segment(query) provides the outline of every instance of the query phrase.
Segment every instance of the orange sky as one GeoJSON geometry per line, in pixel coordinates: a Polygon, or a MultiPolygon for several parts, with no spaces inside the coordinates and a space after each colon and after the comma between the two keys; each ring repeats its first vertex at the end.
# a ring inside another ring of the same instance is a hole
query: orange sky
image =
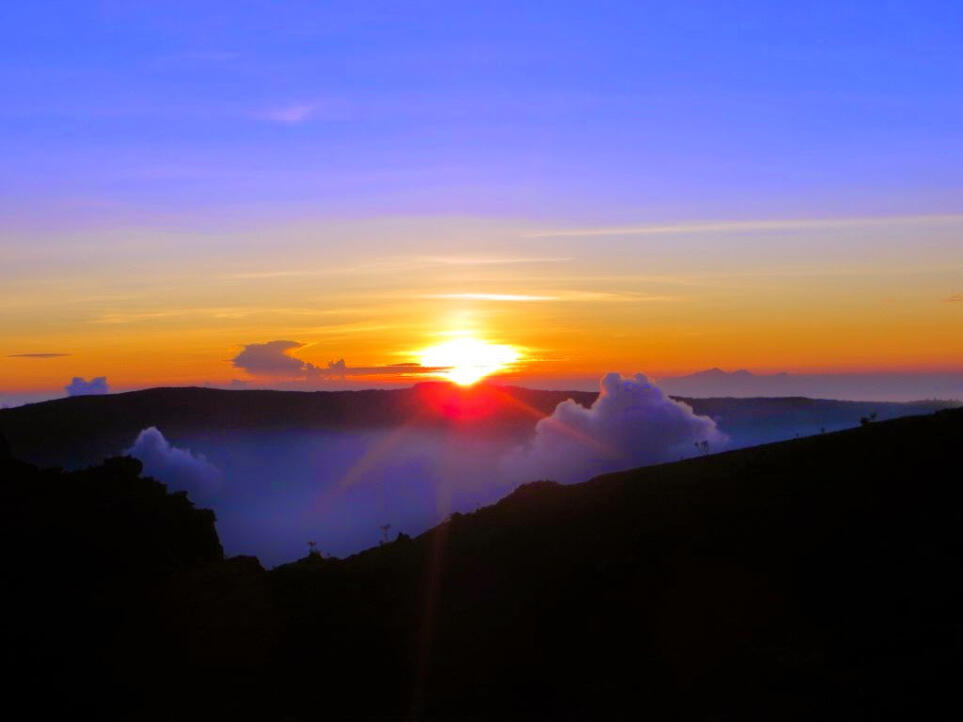
{"type": "MultiPolygon", "coordinates": [[[[205,232],[155,228],[130,228],[55,235],[24,232],[3,246],[0,295],[0,391],[58,390],[73,376],[107,376],[112,388],[247,380],[271,385],[231,365],[243,345],[285,339],[304,344],[294,355],[320,367],[343,357],[349,367],[372,367],[419,361],[419,350],[461,335],[516,347],[521,355],[512,380],[595,375],[611,370],[669,376],[714,366],[769,371],[961,370],[963,357],[963,216],[741,221],[561,229],[538,223],[449,217],[327,221],[205,232]],[[12,357],[32,353],[70,354],[59,358],[12,357]]],[[[371,375],[352,380],[358,385],[382,385],[400,378],[371,375]]]]}

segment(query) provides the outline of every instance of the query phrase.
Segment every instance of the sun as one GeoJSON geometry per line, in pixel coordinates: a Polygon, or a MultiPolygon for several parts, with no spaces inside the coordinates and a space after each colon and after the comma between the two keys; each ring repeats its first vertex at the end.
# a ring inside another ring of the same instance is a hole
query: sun
{"type": "Polygon", "coordinates": [[[446,369],[439,374],[459,385],[468,386],[491,374],[504,370],[518,361],[520,357],[519,351],[510,345],[494,344],[470,337],[461,337],[433,347],[426,348],[419,352],[420,363],[424,366],[446,369]]]}

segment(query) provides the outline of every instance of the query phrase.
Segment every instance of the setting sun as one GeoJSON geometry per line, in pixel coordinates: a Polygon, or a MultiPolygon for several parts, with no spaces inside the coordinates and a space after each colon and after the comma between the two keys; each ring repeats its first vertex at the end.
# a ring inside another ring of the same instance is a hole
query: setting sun
{"type": "Polygon", "coordinates": [[[423,366],[445,368],[441,375],[459,385],[470,385],[489,375],[506,369],[519,360],[520,354],[517,349],[509,345],[493,344],[473,338],[458,338],[433,347],[426,348],[419,352],[420,361],[423,366]]]}

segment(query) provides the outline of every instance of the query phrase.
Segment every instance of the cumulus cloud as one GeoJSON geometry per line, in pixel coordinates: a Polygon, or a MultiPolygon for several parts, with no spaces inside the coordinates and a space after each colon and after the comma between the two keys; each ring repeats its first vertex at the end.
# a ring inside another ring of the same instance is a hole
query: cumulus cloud
{"type": "Polygon", "coordinates": [[[220,471],[201,454],[194,454],[190,450],[176,447],[169,443],[160,431],[155,427],[147,427],[139,433],[133,446],[124,453],[141,460],[146,474],[159,480],[174,488],[187,491],[197,497],[208,496],[217,490],[221,476],[220,471]]]}
{"type": "Polygon", "coordinates": [[[291,351],[301,348],[303,344],[287,340],[277,340],[264,343],[257,343],[245,345],[241,352],[231,361],[234,366],[256,376],[289,377],[298,377],[316,373],[319,369],[312,364],[296,358],[290,355],[291,351]]]}
{"type": "Polygon", "coordinates": [[[343,358],[330,362],[324,368],[297,358],[291,355],[296,349],[304,348],[304,344],[288,340],[276,340],[264,343],[247,344],[237,356],[232,359],[232,364],[254,376],[289,379],[317,380],[331,378],[343,378],[353,376],[422,374],[444,370],[438,367],[427,367],[414,363],[404,363],[381,366],[361,367],[349,367],[343,358]]]}
{"type": "Polygon", "coordinates": [[[644,465],[676,460],[699,453],[701,449],[719,449],[727,442],[727,436],[719,431],[711,418],[695,415],[689,406],[669,398],[642,374],[626,379],[613,372],[602,379],[600,395],[589,409],[570,399],[559,404],[552,415],[538,422],[534,439],[530,445],[509,455],[504,466],[507,475],[515,481],[551,479],[565,483],[584,481],[597,474],[644,465]]]}
{"type": "Polygon", "coordinates": [[[92,378],[88,381],[80,377],[73,377],[71,383],[64,388],[69,396],[99,395],[108,393],[108,385],[105,377],[101,376],[92,378]]]}

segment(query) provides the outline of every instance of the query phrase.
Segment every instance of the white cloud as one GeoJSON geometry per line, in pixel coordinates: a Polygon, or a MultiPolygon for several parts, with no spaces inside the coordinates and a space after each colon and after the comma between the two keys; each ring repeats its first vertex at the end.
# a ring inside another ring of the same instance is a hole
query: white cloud
{"type": "Polygon", "coordinates": [[[178,448],[170,444],[156,427],[148,427],[140,432],[134,444],[126,453],[142,462],[146,474],[179,490],[185,490],[198,497],[205,497],[217,491],[221,477],[220,471],[201,454],[194,454],[190,450],[178,448]]]}
{"type": "Polygon", "coordinates": [[[695,415],[688,405],[670,399],[642,374],[627,379],[611,372],[602,379],[600,396],[588,409],[570,399],[558,405],[552,415],[537,422],[535,438],[530,446],[508,456],[504,465],[505,472],[514,481],[549,479],[567,483],[583,481],[601,473],[674,460],[700,453],[697,445],[707,441],[709,450],[719,450],[728,440],[711,418],[695,415]]]}

